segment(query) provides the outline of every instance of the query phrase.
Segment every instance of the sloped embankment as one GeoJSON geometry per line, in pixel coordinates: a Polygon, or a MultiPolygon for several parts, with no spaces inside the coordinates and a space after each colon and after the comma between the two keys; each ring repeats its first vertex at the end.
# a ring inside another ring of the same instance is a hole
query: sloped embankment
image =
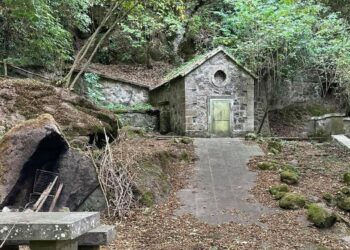
{"type": "Polygon", "coordinates": [[[116,116],[111,112],[98,108],[84,98],[65,89],[59,88],[30,79],[9,79],[4,80],[0,80],[0,136],[20,122],[25,120],[35,118],[39,115],[46,113],[52,115],[59,125],[65,135],[70,139],[77,136],[89,136],[98,134],[102,132],[104,127],[109,133],[116,134],[117,132],[118,122],[116,116]]]}

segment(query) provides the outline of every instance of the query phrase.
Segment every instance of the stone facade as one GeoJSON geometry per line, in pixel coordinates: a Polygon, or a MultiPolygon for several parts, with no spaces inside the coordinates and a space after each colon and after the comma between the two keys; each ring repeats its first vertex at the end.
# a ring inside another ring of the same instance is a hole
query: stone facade
{"type": "Polygon", "coordinates": [[[160,110],[160,132],[163,133],[174,132],[181,135],[185,134],[186,130],[185,121],[185,103],[186,105],[185,96],[185,82],[183,78],[178,79],[174,79],[173,81],[153,90],[150,97],[151,104],[156,107],[160,110]]]}
{"type": "Polygon", "coordinates": [[[244,134],[249,131],[254,131],[254,79],[236,65],[221,51],[185,77],[186,113],[186,134],[192,136],[210,136],[210,125],[211,125],[209,113],[210,113],[209,106],[210,99],[227,99],[231,100],[231,114],[230,118],[231,130],[231,135],[235,136],[244,134]],[[215,84],[214,76],[219,70],[226,74],[225,84],[219,85],[215,84]]]}
{"type": "Polygon", "coordinates": [[[162,115],[169,116],[170,126],[170,131],[179,134],[192,136],[207,137],[211,136],[210,101],[214,99],[227,100],[230,102],[230,135],[235,136],[242,135],[250,131],[254,131],[254,78],[245,70],[238,66],[224,51],[219,51],[182,77],[178,77],[167,83],[151,91],[151,103],[161,109],[161,116],[160,120],[162,121],[162,115]]]}
{"type": "Polygon", "coordinates": [[[106,98],[106,103],[113,103],[122,104],[127,106],[141,103],[149,103],[149,90],[147,86],[141,86],[114,80],[102,78],[101,81],[102,88],[102,92],[106,98]]]}

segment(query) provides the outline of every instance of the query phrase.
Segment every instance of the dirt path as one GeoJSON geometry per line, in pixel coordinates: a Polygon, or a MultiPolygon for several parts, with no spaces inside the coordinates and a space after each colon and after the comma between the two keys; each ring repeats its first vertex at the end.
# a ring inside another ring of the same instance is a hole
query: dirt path
{"type": "Polygon", "coordinates": [[[256,173],[248,170],[247,163],[254,156],[258,156],[263,155],[263,151],[257,145],[251,144],[245,144],[241,139],[223,138],[213,138],[209,139],[195,139],[196,154],[200,157],[196,165],[195,172],[189,186],[178,193],[178,196],[182,204],[181,208],[176,213],[180,215],[185,214],[191,214],[204,222],[211,224],[220,224],[228,222],[249,223],[257,223],[258,219],[264,214],[272,212],[272,209],[267,208],[255,201],[253,196],[248,192],[254,185],[256,178],[256,173]]]}

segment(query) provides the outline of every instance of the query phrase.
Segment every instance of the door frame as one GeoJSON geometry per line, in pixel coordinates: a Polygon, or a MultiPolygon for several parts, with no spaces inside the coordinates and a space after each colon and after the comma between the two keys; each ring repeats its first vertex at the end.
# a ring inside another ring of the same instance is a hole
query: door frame
{"type": "Polygon", "coordinates": [[[212,97],[208,97],[208,106],[207,104],[208,110],[207,109],[208,119],[208,135],[211,137],[215,137],[215,135],[211,133],[212,129],[212,123],[211,114],[212,116],[211,106],[213,101],[227,101],[229,102],[230,114],[230,125],[229,123],[230,130],[229,137],[232,137],[233,134],[232,129],[233,121],[233,117],[232,113],[233,111],[232,109],[234,100],[232,96],[214,96],[212,97]]]}

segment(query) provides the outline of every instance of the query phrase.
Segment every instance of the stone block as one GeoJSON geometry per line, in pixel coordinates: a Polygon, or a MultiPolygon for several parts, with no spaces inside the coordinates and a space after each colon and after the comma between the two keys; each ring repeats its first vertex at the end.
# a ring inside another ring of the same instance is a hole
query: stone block
{"type": "Polygon", "coordinates": [[[95,228],[100,225],[100,217],[99,213],[93,212],[78,212],[74,213],[66,212],[44,212],[30,213],[12,212],[10,213],[6,213],[6,216],[0,216],[0,240],[4,240],[7,236],[14,224],[15,225],[8,239],[9,240],[34,241],[41,241],[60,240],[58,241],[72,240],[95,228]]]}
{"type": "Polygon", "coordinates": [[[116,235],[116,231],[114,226],[108,225],[103,225],[91,230],[78,238],[78,242],[79,246],[90,246],[103,245],[107,245],[109,244],[115,239],[116,235]]]}

